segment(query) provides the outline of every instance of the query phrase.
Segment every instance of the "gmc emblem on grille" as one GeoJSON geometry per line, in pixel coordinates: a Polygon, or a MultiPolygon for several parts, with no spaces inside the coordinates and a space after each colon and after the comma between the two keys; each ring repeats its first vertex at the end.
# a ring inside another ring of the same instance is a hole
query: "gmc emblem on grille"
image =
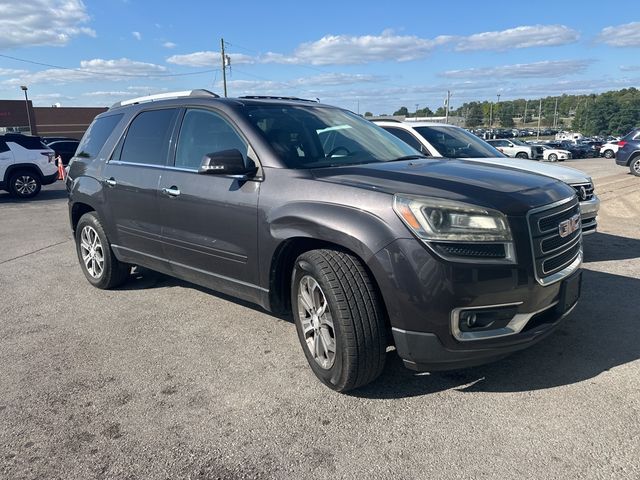
{"type": "Polygon", "coordinates": [[[566,237],[574,232],[579,229],[581,225],[580,220],[580,214],[576,214],[570,218],[564,221],[560,222],[558,228],[560,237],[562,238],[566,237]]]}

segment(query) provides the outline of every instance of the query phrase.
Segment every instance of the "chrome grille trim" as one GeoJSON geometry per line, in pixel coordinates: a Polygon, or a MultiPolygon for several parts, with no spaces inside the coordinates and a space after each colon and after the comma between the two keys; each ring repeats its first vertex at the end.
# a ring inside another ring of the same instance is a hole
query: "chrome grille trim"
{"type": "Polygon", "coordinates": [[[544,286],[552,284],[559,281],[573,273],[582,264],[582,233],[581,228],[574,234],[567,236],[566,242],[548,251],[543,250],[543,242],[556,238],[561,241],[558,228],[559,223],[570,218],[580,211],[576,196],[564,200],[530,210],[526,216],[529,233],[534,272],[537,282],[544,286]],[[568,259],[549,271],[545,273],[545,263],[570,252],[572,253],[568,259]],[[554,228],[547,228],[543,230],[540,225],[544,220],[553,218],[554,228]],[[575,254],[570,250],[576,250],[575,254]]]}

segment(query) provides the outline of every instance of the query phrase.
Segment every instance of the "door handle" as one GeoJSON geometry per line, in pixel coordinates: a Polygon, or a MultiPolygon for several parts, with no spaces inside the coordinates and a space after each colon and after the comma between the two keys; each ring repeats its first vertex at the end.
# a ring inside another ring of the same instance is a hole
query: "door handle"
{"type": "Polygon", "coordinates": [[[105,180],[105,183],[110,187],[115,187],[117,184],[116,180],[112,177],[110,178],[105,180]]]}
{"type": "Polygon", "coordinates": [[[181,192],[180,191],[176,186],[174,186],[167,188],[163,188],[162,191],[165,195],[167,195],[171,197],[175,197],[179,196],[181,192]]]}

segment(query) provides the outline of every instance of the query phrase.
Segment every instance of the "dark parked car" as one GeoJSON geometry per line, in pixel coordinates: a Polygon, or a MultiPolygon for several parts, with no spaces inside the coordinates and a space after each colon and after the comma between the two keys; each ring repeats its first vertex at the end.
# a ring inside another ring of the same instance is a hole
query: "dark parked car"
{"type": "Polygon", "coordinates": [[[531,345],[550,334],[575,305],[580,293],[582,249],[579,202],[572,187],[547,177],[465,161],[428,158],[375,125],[350,112],[311,101],[268,97],[220,98],[208,91],[195,91],[186,95],[145,97],[119,103],[93,121],[70,164],[67,185],[70,195],[69,210],[80,266],[89,282],[99,288],[112,288],[125,282],[134,263],[258,304],[271,312],[292,313],[307,362],[318,378],[334,390],[345,391],[372,382],[383,370],[387,347],[393,344],[406,366],[417,371],[458,368],[491,361],[531,345]]]}
{"type": "Polygon", "coordinates": [[[64,166],[67,166],[70,160],[74,155],[79,144],[79,140],[58,140],[47,144],[48,147],[54,150],[56,157],[60,157],[64,166]]]}
{"type": "Polygon", "coordinates": [[[629,167],[632,174],[636,176],[640,176],[640,128],[636,128],[622,138],[618,143],[618,150],[616,154],[616,164],[629,167]]]}

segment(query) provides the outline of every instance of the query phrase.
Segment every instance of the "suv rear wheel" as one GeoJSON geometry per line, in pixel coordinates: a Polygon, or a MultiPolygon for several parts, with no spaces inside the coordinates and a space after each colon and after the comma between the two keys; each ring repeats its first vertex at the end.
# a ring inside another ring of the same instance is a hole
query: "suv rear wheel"
{"type": "Polygon", "coordinates": [[[103,228],[97,216],[93,211],[83,215],[78,222],[75,233],[76,247],[78,257],[84,274],[88,281],[94,286],[101,289],[109,289],[119,286],[125,282],[130,272],[130,265],[118,261],[112,250],[103,228]]]}
{"type": "Polygon", "coordinates": [[[384,314],[378,294],[362,263],[355,257],[343,252],[322,249],[306,252],[296,259],[292,279],[292,306],[297,332],[306,357],[315,375],[324,383],[334,390],[345,391],[365,385],[379,376],[384,367],[386,344],[386,336],[384,314]]]}
{"type": "Polygon", "coordinates": [[[636,176],[640,176],[640,155],[638,155],[632,159],[629,165],[631,173],[636,176]]]}
{"type": "Polygon", "coordinates": [[[523,152],[520,152],[516,154],[516,158],[524,159],[528,159],[529,157],[527,153],[523,152]]]}
{"type": "Polygon", "coordinates": [[[11,194],[18,198],[26,199],[27,198],[31,198],[37,195],[41,189],[41,181],[39,175],[29,170],[19,170],[11,175],[8,186],[11,194]]]}

